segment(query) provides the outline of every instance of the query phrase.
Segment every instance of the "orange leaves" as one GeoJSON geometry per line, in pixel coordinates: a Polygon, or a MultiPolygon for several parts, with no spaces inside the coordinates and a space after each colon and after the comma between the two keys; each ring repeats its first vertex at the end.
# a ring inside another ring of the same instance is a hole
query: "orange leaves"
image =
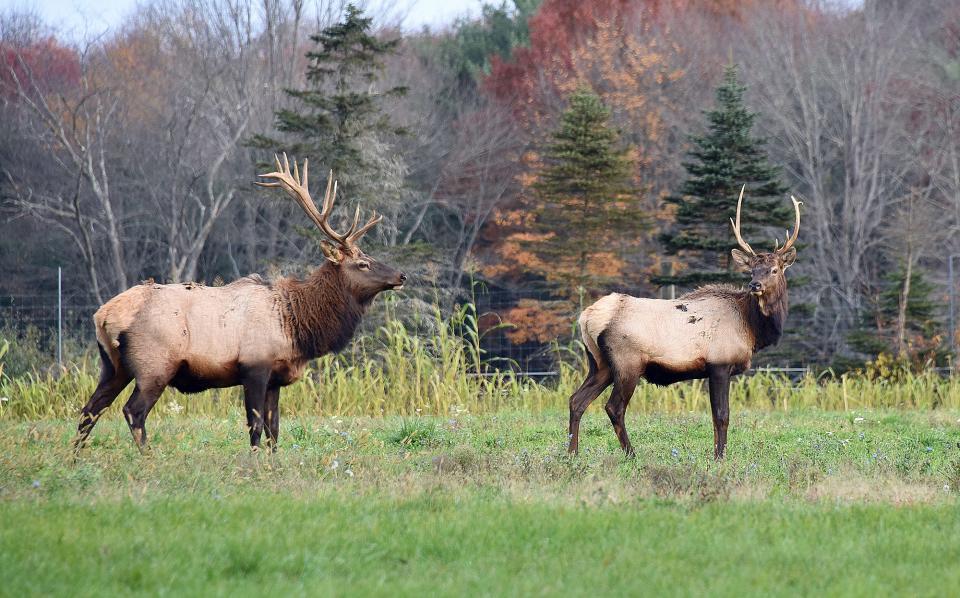
{"type": "Polygon", "coordinates": [[[572,305],[565,301],[541,301],[530,299],[521,299],[516,306],[506,312],[506,321],[514,326],[506,334],[512,343],[519,344],[529,342],[548,343],[558,338],[566,337],[570,335],[572,323],[571,321],[572,305]]]}
{"type": "MultiPolygon", "coordinates": [[[[503,278],[522,277],[530,272],[541,272],[548,269],[548,264],[538,257],[536,253],[529,249],[531,241],[545,240],[552,235],[537,235],[525,232],[517,232],[510,235],[497,246],[497,259],[486,264],[481,270],[485,276],[492,278],[503,278]]],[[[512,213],[514,221],[528,219],[532,217],[531,213],[515,209],[512,213]]]]}
{"type": "Polygon", "coordinates": [[[107,63],[102,66],[102,75],[112,81],[125,94],[128,112],[134,121],[149,123],[160,117],[164,112],[163,107],[158,104],[177,83],[173,75],[164,63],[176,60],[169,49],[164,49],[159,36],[153,31],[143,28],[132,28],[112,40],[106,49],[107,63]]]}

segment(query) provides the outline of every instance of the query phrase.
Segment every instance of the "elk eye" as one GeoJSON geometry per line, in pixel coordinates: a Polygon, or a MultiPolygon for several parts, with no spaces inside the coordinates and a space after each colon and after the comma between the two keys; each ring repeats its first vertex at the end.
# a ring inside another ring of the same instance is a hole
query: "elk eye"
{"type": "Polygon", "coordinates": [[[777,272],[777,268],[775,267],[770,270],[771,274],[776,274],[777,272]]]}
{"type": "Polygon", "coordinates": [[[358,263],[358,268],[361,270],[369,270],[370,266],[369,262],[362,261],[358,263]]]}

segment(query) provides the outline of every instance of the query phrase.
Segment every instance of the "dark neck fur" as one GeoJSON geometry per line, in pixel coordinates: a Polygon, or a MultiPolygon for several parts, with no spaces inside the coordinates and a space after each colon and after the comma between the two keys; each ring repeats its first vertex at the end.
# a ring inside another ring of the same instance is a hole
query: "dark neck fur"
{"type": "Polygon", "coordinates": [[[338,267],[327,262],[304,279],[285,279],[278,284],[283,298],[285,311],[284,326],[304,359],[312,359],[327,353],[340,351],[348,344],[363,315],[368,302],[361,303],[348,288],[338,267]]]}
{"type": "Polygon", "coordinates": [[[740,302],[741,309],[754,339],[754,351],[777,344],[782,336],[784,326],[788,312],[788,299],[785,287],[778,297],[765,298],[764,306],[762,310],[759,298],[744,290],[740,302]]]}

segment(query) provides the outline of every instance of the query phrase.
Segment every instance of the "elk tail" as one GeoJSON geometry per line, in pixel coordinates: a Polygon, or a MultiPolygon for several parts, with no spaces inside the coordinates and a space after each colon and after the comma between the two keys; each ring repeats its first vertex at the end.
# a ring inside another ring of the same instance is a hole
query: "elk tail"
{"type": "Polygon", "coordinates": [[[578,320],[582,341],[586,349],[591,369],[598,366],[602,368],[609,365],[602,349],[599,344],[599,339],[606,328],[606,322],[598,322],[596,318],[596,314],[592,306],[582,312],[578,320]]]}
{"type": "Polygon", "coordinates": [[[106,316],[105,310],[102,308],[95,313],[94,318],[96,337],[97,342],[101,359],[103,363],[103,373],[109,371],[114,372],[120,369],[120,358],[119,347],[120,345],[118,337],[112,336],[108,330],[108,322],[106,316]]]}

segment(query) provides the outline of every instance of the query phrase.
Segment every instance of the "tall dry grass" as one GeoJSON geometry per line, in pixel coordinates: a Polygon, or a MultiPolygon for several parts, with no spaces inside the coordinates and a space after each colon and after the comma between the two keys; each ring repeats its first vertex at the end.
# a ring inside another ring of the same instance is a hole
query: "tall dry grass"
{"type": "MultiPolygon", "coordinates": [[[[281,402],[284,413],[292,415],[339,415],[346,416],[479,414],[508,410],[538,411],[565,408],[567,399],[582,379],[582,364],[561,361],[557,378],[541,383],[485,367],[475,308],[470,303],[445,318],[438,309],[410,321],[388,317],[378,330],[358,338],[345,353],[318,359],[302,381],[283,390],[281,402]]],[[[787,411],[794,409],[856,410],[869,408],[960,409],[960,378],[943,378],[933,372],[904,373],[892,379],[860,375],[806,377],[796,383],[779,374],[762,372],[737,378],[731,388],[731,402],[734,408],[787,411]]],[[[60,373],[43,372],[11,377],[2,374],[3,354],[0,350],[0,419],[23,420],[75,417],[96,386],[99,366],[91,355],[81,358],[60,373]]],[[[641,383],[633,400],[631,411],[675,413],[709,409],[709,398],[704,383],[696,381],[663,388],[641,383]]],[[[187,396],[168,389],[154,412],[163,415],[223,415],[242,406],[241,392],[237,387],[187,396]]],[[[557,347],[557,354],[566,357],[578,351],[557,347]]],[[[117,399],[121,404],[128,397],[129,389],[117,399]]],[[[109,416],[116,417],[120,409],[112,409],[109,416]]]]}

